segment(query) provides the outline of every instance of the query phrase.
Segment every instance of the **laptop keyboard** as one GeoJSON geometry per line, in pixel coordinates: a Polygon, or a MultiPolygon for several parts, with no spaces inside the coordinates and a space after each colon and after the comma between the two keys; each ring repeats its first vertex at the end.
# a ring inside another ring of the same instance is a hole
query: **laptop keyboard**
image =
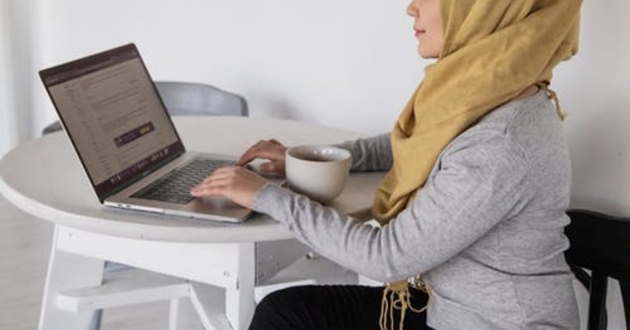
{"type": "Polygon", "coordinates": [[[234,162],[229,161],[205,159],[195,159],[183,167],[159,179],[131,196],[131,197],[180,204],[186,204],[194,199],[190,194],[190,189],[194,186],[199,183],[217,168],[225,166],[234,165],[234,162]]]}

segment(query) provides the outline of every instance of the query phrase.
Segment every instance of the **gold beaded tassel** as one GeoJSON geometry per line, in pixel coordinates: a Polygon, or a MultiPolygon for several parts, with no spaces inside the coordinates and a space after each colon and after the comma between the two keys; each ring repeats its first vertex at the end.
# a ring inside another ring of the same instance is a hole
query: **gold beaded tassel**
{"type": "Polygon", "coordinates": [[[430,300],[430,289],[422,279],[421,276],[416,276],[418,277],[405,281],[400,281],[392,283],[386,285],[384,289],[381,307],[381,312],[379,320],[379,325],[381,330],[394,330],[395,328],[394,314],[398,309],[400,312],[400,320],[398,326],[398,330],[403,330],[405,315],[408,308],[413,312],[418,313],[424,312],[427,309],[428,303],[423,307],[419,309],[413,307],[410,300],[411,296],[409,290],[410,286],[426,292],[429,296],[430,300]]]}
{"type": "Polygon", "coordinates": [[[546,93],[549,99],[553,101],[556,108],[557,114],[561,120],[564,120],[566,117],[565,113],[563,112],[558,99],[556,92],[551,89],[548,82],[538,82],[536,85],[543,89],[546,93]]]}

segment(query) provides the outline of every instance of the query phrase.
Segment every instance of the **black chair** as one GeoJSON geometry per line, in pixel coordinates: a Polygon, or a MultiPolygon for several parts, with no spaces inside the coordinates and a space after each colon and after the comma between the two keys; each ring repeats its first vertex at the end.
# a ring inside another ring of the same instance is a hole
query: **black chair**
{"type": "Polygon", "coordinates": [[[565,228],[565,233],[570,240],[571,246],[565,253],[566,259],[577,278],[590,292],[587,330],[603,330],[607,328],[606,304],[607,284],[609,277],[619,281],[626,319],[626,328],[630,330],[630,218],[621,218],[586,210],[571,210],[567,213],[571,219],[571,224],[565,228]],[[590,276],[584,269],[591,270],[590,276]]]}

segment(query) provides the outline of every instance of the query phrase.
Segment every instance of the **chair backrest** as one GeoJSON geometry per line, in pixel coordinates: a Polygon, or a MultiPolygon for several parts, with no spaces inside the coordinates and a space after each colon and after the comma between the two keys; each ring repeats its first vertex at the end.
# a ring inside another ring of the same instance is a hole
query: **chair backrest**
{"type": "Polygon", "coordinates": [[[242,96],[222,90],[213,86],[201,83],[157,81],[155,83],[158,91],[166,107],[171,115],[215,115],[238,116],[248,116],[248,106],[246,100],[242,96]]]}
{"type": "Polygon", "coordinates": [[[626,320],[626,327],[630,330],[630,218],[621,218],[586,210],[571,210],[567,213],[571,219],[570,225],[566,227],[565,232],[570,241],[570,247],[565,253],[567,261],[576,275],[577,279],[585,285],[589,292],[588,330],[605,330],[607,325],[606,308],[606,298],[608,277],[618,280],[620,285],[626,320]],[[591,275],[587,274],[584,269],[591,270],[591,275]]]}
{"type": "MultiPolygon", "coordinates": [[[[174,116],[179,115],[212,115],[235,116],[248,116],[249,112],[247,102],[245,98],[237,94],[225,91],[210,85],[201,83],[181,82],[155,81],[156,87],[170,115],[174,116]]],[[[62,129],[61,125],[58,121],[49,125],[43,129],[43,135],[58,131],[62,129]]]]}

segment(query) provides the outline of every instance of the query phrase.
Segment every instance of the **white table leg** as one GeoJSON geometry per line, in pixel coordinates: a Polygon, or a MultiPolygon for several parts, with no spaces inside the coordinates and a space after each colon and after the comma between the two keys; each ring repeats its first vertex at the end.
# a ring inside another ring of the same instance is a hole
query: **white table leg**
{"type": "Polygon", "coordinates": [[[255,285],[255,243],[243,243],[239,245],[238,258],[239,262],[238,267],[238,284],[236,289],[226,289],[226,315],[234,330],[243,330],[247,329],[251,321],[255,307],[254,291],[255,285]]]}
{"type": "Polygon", "coordinates": [[[61,251],[57,249],[58,244],[66,238],[59,234],[59,227],[56,225],[51,251],[45,286],[39,325],[39,330],[56,330],[60,329],[69,330],[87,330],[94,312],[73,312],[63,311],[57,308],[56,301],[56,293],[60,291],[76,288],[100,285],[102,280],[103,266],[103,260],[89,258],[61,251]]]}
{"type": "Polygon", "coordinates": [[[181,298],[177,298],[179,299],[173,299],[170,301],[169,316],[169,325],[168,329],[171,330],[176,330],[179,319],[180,307],[180,302],[181,298]]]}

